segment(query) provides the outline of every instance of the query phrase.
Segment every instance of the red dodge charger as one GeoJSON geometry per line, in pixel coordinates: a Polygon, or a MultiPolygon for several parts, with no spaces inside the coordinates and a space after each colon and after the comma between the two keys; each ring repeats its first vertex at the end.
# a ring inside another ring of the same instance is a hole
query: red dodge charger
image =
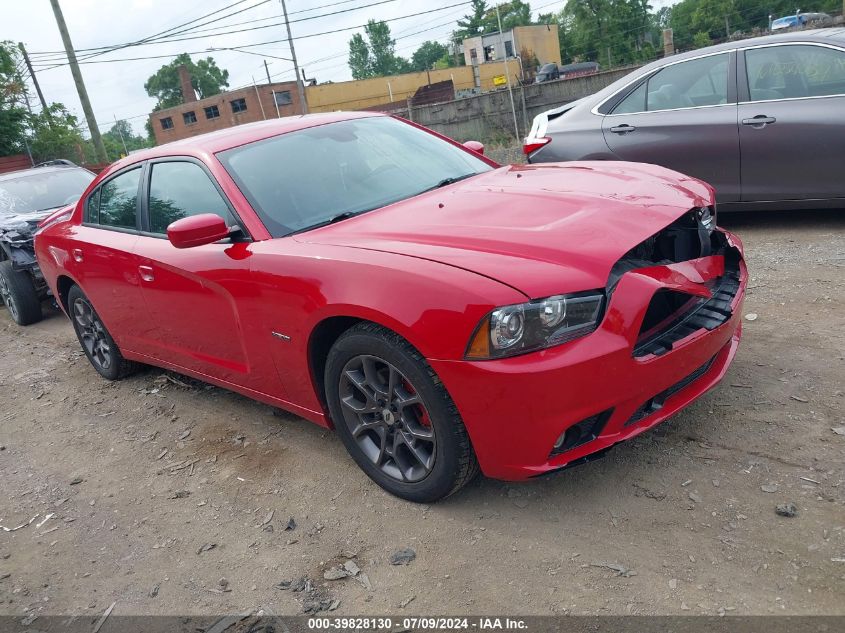
{"type": "Polygon", "coordinates": [[[334,113],[260,122],[180,141],[128,156],[99,175],[75,206],[50,215],[36,235],[37,259],[48,283],[69,318],[93,367],[107,380],[122,378],[142,363],[172,369],[293,412],[336,431],[357,464],[380,486],[405,499],[427,503],[455,492],[480,471],[491,477],[517,481],[580,463],[657,424],[711,389],[723,377],[740,341],[740,310],[747,278],[740,240],[715,226],[714,191],[701,181],[655,166],[617,162],[589,162],[502,167],[483,156],[480,144],[463,146],[413,123],[372,113],[334,113]]]}

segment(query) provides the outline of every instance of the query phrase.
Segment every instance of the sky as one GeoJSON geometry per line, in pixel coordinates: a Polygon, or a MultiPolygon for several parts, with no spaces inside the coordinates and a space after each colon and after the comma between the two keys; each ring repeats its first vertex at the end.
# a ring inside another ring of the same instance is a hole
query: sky
{"type": "MultiPolygon", "coordinates": [[[[174,55],[191,51],[193,60],[211,55],[220,67],[228,70],[230,89],[266,81],[265,58],[274,82],[295,79],[291,62],[275,58],[291,58],[287,42],[261,43],[287,39],[279,0],[79,0],[59,0],[80,62],[85,49],[134,42],[220,9],[226,9],[201,21],[208,21],[246,8],[242,13],[196,29],[210,30],[196,39],[125,48],[92,58],[91,62],[157,56],[151,59],[81,64],[82,73],[100,131],[107,131],[116,119],[126,119],[138,133],[144,133],[143,125],[156,100],[148,96],[142,84],[174,55]],[[214,33],[238,29],[255,29],[224,35],[214,33]],[[213,50],[237,47],[247,51],[213,50]]],[[[370,19],[387,20],[396,43],[396,53],[407,58],[426,39],[446,42],[458,19],[468,12],[469,2],[454,7],[463,0],[286,0],[297,57],[308,78],[315,78],[320,82],[350,80],[351,76],[347,64],[349,38],[361,28],[307,38],[308,35],[363,25],[370,19]],[[431,9],[429,14],[411,16],[431,9]]],[[[0,39],[25,43],[47,102],[61,102],[86,125],[49,0],[0,0],[0,39]]],[[[532,0],[534,14],[561,11],[566,0],[532,0]]],[[[668,0],[659,0],[653,4],[662,5],[668,0]]],[[[33,107],[37,97],[32,89],[33,107]]],[[[186,37],[194,34],[186,33],[174,37],[186,37]]]]}

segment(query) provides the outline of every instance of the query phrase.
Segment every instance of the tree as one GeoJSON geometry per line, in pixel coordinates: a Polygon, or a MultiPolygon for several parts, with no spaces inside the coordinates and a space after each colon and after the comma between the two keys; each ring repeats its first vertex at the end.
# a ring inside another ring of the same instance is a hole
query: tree
{"type": "Polygon", "coordinates": [[[410,66],[406,59],[395,55],[395,41],[391,36],[389,26],[383,21],[369,20],[364,29],[366,38],[357,32],[349,41],[349,66],[354,79],[361,79],[386,76],[410,71],[410,66]]]}
{"type": "Polygon", "coordinates": [[[183,100],[178,68],[184,64],[191,76],[191,84],[201,99],[218,94],[225,88],[229,86],[228,81],[229,74],[227,70],[219,68],[212,57],[201,59],[194,63],[186,52],[175,57],[170,63],[163,66],[145,82],[144,87],[148,95],[159,99],[155,109],[166,108],[181,104],[183,100]]]}
{"type": "Polygon", "coordinates": [[[472,12],[457,22],[458,30],[454,31],[457,38],[463,39],[480,35],[483,33],[483,29],[484,19],[489,9],[485,0],[472,0],[472,12]]]}
{"type": "Polygon", "coordinates": [[[350,68],[353,79],[358,80],[367,78],[372,76],[371,69],[370,51],[368,45],[360,33],[355,33],[349,42],[349,59],[348,64],[350,68]]]}
{"type": "Polygon", "coordinates": [[[530,4],[521,0],[512,0],[499,5],[498,16],[496,7],[490,8],[485,14],[482,21],[483,33],[494,33],[499,31],[499,16],[501,20],[502,31],[508,31],[518,26],[532,25],[530,4]]]}
{"type": "Polygon", "coordinates": [[[124,120],[118,120],[109,130],[102,135],[103,140],[110,160],[116,160],[125,155],[130,151],[144,148],[151,146],[147,139],[140,135],[134,134],[130,125],[124,120]]]}
{"type": "Polygon", "coordinates": [[[0,155],[10,155],[19,153],[25,150],[24,143],[27,118],[27,110],[21,106],[21,101],[25,99],[25,85],[16,69],[18,62],[18,50],[12,42],[0,42],[0,155]]]}
{"type": "Polygon", "coordinates": [[[431,68],[444,58],[448,68],[450,56],[448,47],[440,43],[432,41],[426,41],[414,52],[411,58],[411,68],[415,71],[424,71],[431,68]]]}
{"type": "Polygon", "coordinates": [[[51,103],[47,110],[30,116],[29,125],[31,134],[30,147],[35,162],[57,159],[66,159],[79,163],[92,162],[94,158],[93,146],[83,138],[77,117],[69,112],[62,103],[51,103]]]}

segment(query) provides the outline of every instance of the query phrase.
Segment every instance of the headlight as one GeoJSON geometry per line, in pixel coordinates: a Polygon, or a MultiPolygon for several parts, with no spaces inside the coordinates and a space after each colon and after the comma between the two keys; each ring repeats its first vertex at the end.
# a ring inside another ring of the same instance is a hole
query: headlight
{"type": "Polygon", "coordinates": [[[494,310],[481,321],[474,334],[467,349],[466,358],[476,360],[507,357],[558,345],[585,335],[596,329],[602,312],[604,293],[597,291],[567,295],[558,295],[526,303],[501,307],[494,310]]]}
{"type": "Polygon", "coordinates": [[[697,218],[701,225],[710,231],[713,231],[716,227],[716,210],[715,205],[711,207],[702,207],[697,210],[697,218]]]}

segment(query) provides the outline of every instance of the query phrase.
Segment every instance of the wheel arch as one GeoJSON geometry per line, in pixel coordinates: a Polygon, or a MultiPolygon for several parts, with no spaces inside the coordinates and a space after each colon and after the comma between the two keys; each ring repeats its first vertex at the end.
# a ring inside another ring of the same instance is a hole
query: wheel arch
{"type": "Polygon", "coordinates": [[[329,418],[325,387],[325,370],[329,351],[334,344],[346,331],[359,324],[370,324],[384,329],[402,338],[425,359],[425,355],[409,336],[406,329],[376,315],[357,315],[350,313],[327,316],[318,322],[312,329],[308,338],[307,351],[307,362],[313,387],[321,405],[329,418]]]}
{"type": "Polygon", "coordinates": [[[60,274],[56,280],[56,296],[59,302],[60,307],[64,310],[67,315],[70,315],[69,307],[67,302],[69,292],[72,286],[77,285],[77,282],[66,274],[60,274]]]}

